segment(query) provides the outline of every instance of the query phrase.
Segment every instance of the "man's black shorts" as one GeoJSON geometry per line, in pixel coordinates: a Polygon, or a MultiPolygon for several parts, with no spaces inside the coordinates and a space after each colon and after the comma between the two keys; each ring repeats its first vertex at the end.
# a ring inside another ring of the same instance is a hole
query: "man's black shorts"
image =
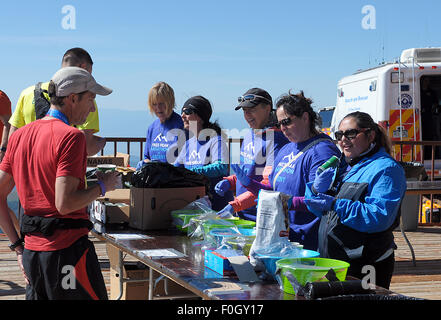
{"type": "Polygon", "coordinates": [[[87,236],[83,236],[69,247],[61,250],[53,251],[40,251],[24,250],[23,257],[23,264],[25,271],[31,284],[26,286],[26,300],[108,300],[107,292],[94,246],[87,236]]]}

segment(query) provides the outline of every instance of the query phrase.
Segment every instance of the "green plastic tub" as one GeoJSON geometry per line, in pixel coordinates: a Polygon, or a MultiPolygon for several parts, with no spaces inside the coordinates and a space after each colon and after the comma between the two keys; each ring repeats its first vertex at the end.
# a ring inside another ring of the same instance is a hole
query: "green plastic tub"
{"type": "Polygon", "coordinates": [[[238,236],[238,237],[233,238],[228,240],[227,242],[233,249],[238,250],[242,250],[242,251],[245,256],[249,256],[249,253],[252,245],[254,241],[255,237],[246,237],[246,238],[238,236]]]}
{"type": "Polygon", "coordinates": [[[337,277],[341,281],[345,281],[348,268],[349,268],[350,264],[344,261],[325,258],[298,258],[300,259],[291,258],[276,260],[277,272],[277,277],[276,277],[284,292],[292,294],[296,294],[295,290],[285,274],[285,272],[291,273],[295,279],[301,286],[305,286],[307,282],[324,281],[329,281],[325,276],[332,267],[337,277]]]}
{"type": "Polygon", "coordinates": [[[175,225],[177,229],[183,232],[187,232],[188,227],[183,227],[186,226],[190,221],[190,219],[195,218],[199,216],[204,213],[202,210],[175,210],[171,212],[171,213],[173,221],[173,225],[175,225]]]}
{"type": "Polygon", "coordinates": [[[229,221],[236,225],[237,227],[242,228],[251,228],[251,229],[255,227],[257,222],[248,220],[237,218],[235,219],[226,219],[224,220],[229,221]]]}
{"type": "Polygon", "coordinates": [[[209,219],[203,222],[204,234],[209,235],[211,230],[214,229],[218,229],[235,227],[240,228],[249,228],[251,229],[255,227],[255,223],[254,221],[250,221],[237,218],[238,219],[209,219]]]}

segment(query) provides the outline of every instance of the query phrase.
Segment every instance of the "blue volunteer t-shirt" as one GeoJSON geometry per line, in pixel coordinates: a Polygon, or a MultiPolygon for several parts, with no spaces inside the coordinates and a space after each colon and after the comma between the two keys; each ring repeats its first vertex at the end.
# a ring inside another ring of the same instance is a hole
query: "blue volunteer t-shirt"
{"type": "MultiPolygon", "coordinates": [[[[269,178],[273,190],[282,192],[289,195],[296,196],[304,196],[306,185],[309,181],[314,181],[317,169],[321,165],[334,155],[340,157],[340,151],[332,141],[330,137],[324,134],[320,134],[301,143],[288,143],[281,149],[276,157],[274,166],[269,178]],[[296,158],[296,157],[304,148],[317,139],[326,139],[319,142],[305,151],[296,158]],[[287,166],[290,160],[294,160],[292,163],[287,166]]],[[[304,212],[291,210],[289,213],[289,219],[290,225],[289,240],[302,243],[305,249],[313,250],[317,250],[318,244],[318,228],[320,219],[311,212],[304,212]]]]}
{"type": "MultiPolygon", "coordinates": [[[[279,129],[273,128],[268,128],[261,130],[256,130],[250,129],[249,131],[244,137],[241,148],[240,155],[240,161],[242,169],[247,172],[249,177],[257,181],[262,181],[263,177],[262,174],[265,166],[273,166],[275,158],[282,147],[290,141],[288,140],[279,129]]],[[[249,220],[256,221],[256,206],[238,212],[239,217],[249,220]]],[[[247,191],[237,178],[236,187],[236,196],[237,196],[247,191]]]]}
{"type": "Polygon", "coordinates": [[[233,199],[233,195],[231,191],[229,191],[221,198],[214,190],[215,185],[227,175],[228,167],[228,147],[226,141],[220,136],[211,137],[207,140],[201,141],[194,136],[187,140],[184,147],[181,151],[174,165],[177,166],[182,166],[190,170],[206,175],[210,181],[210,199],[212,203],[212,209],[218,211],[222,209],[233,199]],[[209,173],[207,169],[206,174],[205,174],[204,170],[196,170],[199,169],[205,168],[211,165],[209,173]],[[213,163],[215,167],[211,166],[213,163]]]}
{"type": "Polygon", "coordinates": [[[158,118],[150,125],[147,131],[144,155],[144,159],[148,159],[163,162],[167,162],[168,157],[171,164],[178,157],[178,149],[176,144],[178,140],[178,135],[175,129],[183,130],[183,122],[181,117],[175,112],[173,112],[169,119],[168,119],[162,124],[158,118]]]}

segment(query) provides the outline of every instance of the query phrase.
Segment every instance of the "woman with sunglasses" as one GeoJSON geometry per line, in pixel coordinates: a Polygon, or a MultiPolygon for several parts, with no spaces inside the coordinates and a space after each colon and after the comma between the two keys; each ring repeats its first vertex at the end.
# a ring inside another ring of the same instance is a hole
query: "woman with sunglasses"
{"type": "Polygon", "coordinates": [[[375,271],[376,284],[385,288],[389,288],[394,266],[394,253],[395,245],[392,231],[399,225],[400,211],[400,205],[406,191],[406,182],[404,170],[401,165],[390,156],[391,146],[389,139],[383,130],[367,113],[355,112],[347,115],[341,122],[335,136],[348,164],[347,170],[339,173],[337,181],[333,183],[333,188],[325,194],[312,192],[308,185],[307,194],[304,201],[309,209],[321,218],[319,234],[319,249],[321,256],[346,261],[351,264],[347,274],[362,279],[367,272],[362,269],[366,266],[373,266],[375,271]]]}
{"type": "Polygon", "coordinates": [[[289,222],[290,226],[289,235],[289,240],[302,243],[305,249],[317,250],[317,246],[319,218],[307,210],[303,200],[307,183],[315,179],[317,168],[333,156],[340,157],[340,152],[329,136],[318,132],[316,128],[317,116],[311,106],[312,100],[305,97],[302,91],[296,95],[289,93],[282,96],[276,103],[276,113],[279,127],[290,142],[281,148],[274,160],[273,169],[267,180],[259,182],[249,178],[243,170],[237,165],[231,165],[241,183],[250,191],[257,195],[260,189],[279,191],[292,196],[288,203],[289,209],[289,222]]]}
{"type": "Polygon", "coordinates": [[[201,96],[196,96],[187,100],[184,104],[181,115],[183,122],[184,128],[188,133],[188,139],[180,152],[174,164],[176,166],[184,167],[197,173],[202,174],[209,178],[210,184],[209,197],[212,203],[212,209],[218,211],[227,205],[233,198],[232,191],[227,191],[223,196],[219,196],[214,190],[215,185],[226,176],[228,172],[228,152],[227,137],[223,136],[222,131],[217,122],[210,122],[210,118],[212,114],[212,108],[210,102],[205,98],[201,96]]]}
{"type": "Polygon", "coordinates": [[[183,122],[180,116],[173,110],[175,106],[175,100],[174,91],[166,82],[157,82],[150,90],[148,96],[148,106],[151,114],[154,114],[157,118],[148,128],[146,136],[146,141],[144,155],[144,160],[138,162],[136,169],[140,168],[146,163],[150,161],[170,162],[173,163],[177,156],[177,148],[172,147],[177,141],[177,134],[173,134],[172,129],[183,129],[183,122]]]}

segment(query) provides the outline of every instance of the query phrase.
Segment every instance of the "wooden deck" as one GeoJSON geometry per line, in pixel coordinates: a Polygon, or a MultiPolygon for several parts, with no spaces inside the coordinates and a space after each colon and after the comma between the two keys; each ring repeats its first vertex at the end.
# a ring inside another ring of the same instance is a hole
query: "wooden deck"
{"type": "MultiPolygon", "coordinates": [[[[412,244],[416,255],[416,267],[413,266],[411,259],[411,253],[403,237],[399,231],[394,232],[396,241],[398,248],[395,253],[396,259],[395,269],[390,290],[408,296],[428,299],[433,300],[441,300],[441,227],[423,227],[419,226],[417,231],[405,233],[412,244]]],[[[25,296],[25,283],[17,264],[16,258],[14,253],[10,252],[8,246],[9,242],[6,237],[0,234],[0,300],[24,300],[25,296]]],[[[94,242],[110,297],[110,282],[109,263],[106,251],[105,244],[92,237],[91,240],[94,242]]]]}

